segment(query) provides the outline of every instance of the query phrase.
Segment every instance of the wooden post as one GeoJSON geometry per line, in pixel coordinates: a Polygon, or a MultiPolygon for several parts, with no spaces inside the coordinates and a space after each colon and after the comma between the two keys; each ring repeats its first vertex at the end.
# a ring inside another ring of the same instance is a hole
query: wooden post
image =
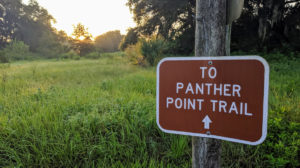
{"type": "Polygon", "coordinates": [[[226,43],[226,1],[222,0],[196,0],[196,22],[195,45],[195,55],[199,57],[200,56],[223,56],[227,53],[225,52],[226,48],[225,41],[226,43]]]}
{"type": "Polygon", "coordinates": [[[230,56],[231,54],[230,43],[231,45],[231,34],[232,24],[228,24],[226,27],[226,56],[230,56]]]}
{"type": "MultiPolygon", "coordinates": [[[[195,57],[206,56],[226,56],[226,1],[222,0],[196,0],[196,21],[195,44],[195,57]]],[[[217,168],[221,167],[221,141],[219,140],[205,138],[193,137],[192,142],[193,147],[192,152],[193,157],[192,160],[192,164],[193,168],[217,168]]],[[[228,53],[228,46],[227,51],[228,53]]]]}

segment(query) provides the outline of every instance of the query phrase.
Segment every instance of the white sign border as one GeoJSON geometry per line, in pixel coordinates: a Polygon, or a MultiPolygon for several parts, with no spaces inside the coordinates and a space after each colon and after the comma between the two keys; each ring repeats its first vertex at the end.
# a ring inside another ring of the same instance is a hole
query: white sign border
{"type": "Polygon", "coordinates": [[[163,132],[167,133],[183,135],[202,137],[218,139],[228,141],[245,144],[252,145],[258,145],[262,143],[266,138],[267,134],[267,129],[268,109],[268,105],[269,83],[269,76],[270,70],[269,65],[265,59],[259,56],[221,56],[219,57],[168,57],[161,60],[158,64],[156,72],[157,72],[157,79],[156,84],[157,82],[156,91],[156,122],[158,126],[163,132]],[[199,133],[195,133],[179,131],[171,130],[167,130],[163,128],[162,127],[159,122],[159,76],[159,70],[162,63],[166,61],[189,61],[191,60],[244,60],[257,60],[261,62],[264,66],[265,71],[264,78],[264,88],[263,109],[263,117],[262,130],[262,134],[261,138],[257,141],[254,142],[232,138],[224,137],[220,136],[203,134],[199,133]]]}

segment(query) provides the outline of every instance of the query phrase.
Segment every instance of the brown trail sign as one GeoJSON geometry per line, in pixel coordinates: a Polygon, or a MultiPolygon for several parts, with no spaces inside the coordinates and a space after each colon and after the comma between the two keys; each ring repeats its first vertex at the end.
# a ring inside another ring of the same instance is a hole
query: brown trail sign
{"type": "Polygon", "coordinates": [[[263,58],[256,56],[244,56],[240,57],[204,57],[182,58],[167,58],[162,60],[157,67],[157,124],[163,132],[170,133],[219,139],[235,142],[253,145],[257,145],[263,142],[266,137],[267,131],[268,88],[269,76],[269,68],[268,64],[263,58]]]}

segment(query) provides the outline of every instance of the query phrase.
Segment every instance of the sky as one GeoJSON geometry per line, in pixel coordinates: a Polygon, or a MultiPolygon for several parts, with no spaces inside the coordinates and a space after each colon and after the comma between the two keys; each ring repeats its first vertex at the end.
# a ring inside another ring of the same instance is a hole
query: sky
{"type": "MultiPolygon", "coordinates": [[[[69,35],[71,35],[73,31],[73,26],[80,22],[86,27],[87,27],[89,32],[95,37],[108,31],[115,30],[120,30],[122,34],[126,34],[126,30],[130,27],[135,27],[135,24],[133,20],[133,16],[130,12],[128,6],[125,5],[128,0],[36,0],[42,7],[46,8],[51,15],[56,19],[57,23],[52,25],[59,30],[63,30],[69,35]]],[[[23,0],[24,3],[28,3],[29,0],[23,0]]]]}

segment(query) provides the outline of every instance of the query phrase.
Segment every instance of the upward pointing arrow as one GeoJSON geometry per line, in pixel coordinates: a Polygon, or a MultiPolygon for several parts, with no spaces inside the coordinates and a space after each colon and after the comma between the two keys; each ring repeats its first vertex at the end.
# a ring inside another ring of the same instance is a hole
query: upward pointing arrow
{"type": "Polygon", "coordinates": [[[206,116],[202,121],[204,124],[204,129],[210,129],[210,123],[212,123],[212,122],[208,115],[206,115],[206,116]]]}

